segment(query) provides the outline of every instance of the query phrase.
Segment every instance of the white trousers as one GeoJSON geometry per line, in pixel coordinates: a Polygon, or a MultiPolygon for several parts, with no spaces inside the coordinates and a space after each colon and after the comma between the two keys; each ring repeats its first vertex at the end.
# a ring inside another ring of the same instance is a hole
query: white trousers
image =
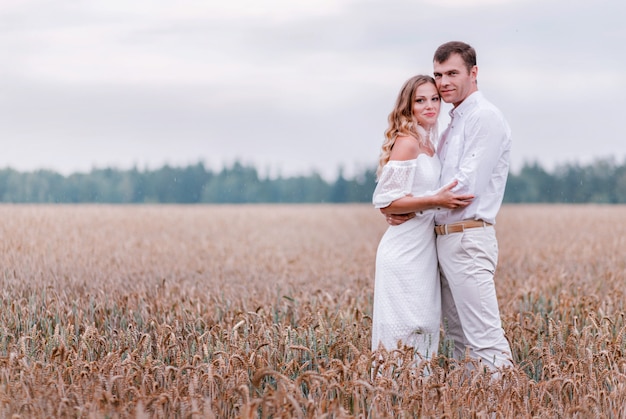
{"type": "Polygon", "coordinates": [[[498,246],[494,226],[467,229],[463,232],[437,236],[437,249],[441,276],[442,320],[445,335],[444,340],[445,345],[453,345],[453,356],[458,359],[463,359],[467,348],[471,357],[480,359],[492,370],[502,366],[511,366],[511,350],[503,331],[496,295],[494,277],[498,256],[498,246]]]}

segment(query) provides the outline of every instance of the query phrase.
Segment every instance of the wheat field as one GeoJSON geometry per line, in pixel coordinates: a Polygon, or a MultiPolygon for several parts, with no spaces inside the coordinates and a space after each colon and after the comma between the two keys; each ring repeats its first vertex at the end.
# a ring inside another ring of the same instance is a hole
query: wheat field
{"type": "Polygon", "coordinates": [[[429,361],[432,372],[426,379],[422,373],[424,366],[411,363],[410,351],[402,348],[382,355],[381,367],[372,373],[373,354],[369,352],[375,251],[387,224],[370,205],[112,206],[97,205],[59,206],[4,205],[0,207],[0,418],[171,418],[264,418],[495,417],[518,418],[579,417],[626,418],[626,333],[624,288],[626,284],[626,206],[503,206],[497,221],[500,255],[496,283],[502,319],[516,365],[494,380],[469,360],[457,361],[441,356],[429,361]]]}

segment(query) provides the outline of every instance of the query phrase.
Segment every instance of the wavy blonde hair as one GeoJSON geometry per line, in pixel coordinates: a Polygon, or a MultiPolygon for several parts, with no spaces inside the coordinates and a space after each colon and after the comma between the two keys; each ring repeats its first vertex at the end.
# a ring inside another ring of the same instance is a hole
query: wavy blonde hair
{"type": "Polygon", "coordinates": [[[433,146],[432,139],[424,135],[424,130],[420,128],[413,114],[413,107],[416,89],[423,84],[430,83],[436,87],[435,80],[431,77],[427,75],[416,75],[406,81],[401,89],[396,101],[394,108],[388,117],[388,127],[385,131],[385,139],[383,143],[376,174],[378,178],[382,172],[382,169],[389,160],[390,154],[396,139],[399,136],[411,136],[417,139],[422,147],[428,148],[433,146]]]}

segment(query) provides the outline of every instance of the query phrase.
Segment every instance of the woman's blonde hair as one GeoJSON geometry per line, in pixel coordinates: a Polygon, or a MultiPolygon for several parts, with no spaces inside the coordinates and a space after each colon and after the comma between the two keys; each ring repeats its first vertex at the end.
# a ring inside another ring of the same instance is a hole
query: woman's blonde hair
{"type": "Polygon", "coordinates": [[[425,148],[431,148],[433,139],[425,137],[424,130],[418,129],[418,124],[413,114],[413,107],[416,89],[423,84],[430,83],[434,86],[436,86],[434,79],[427,75],[416,75],[405,82],[397,98],[394,108],[388,117],[388,127],[385,131],[385,139],[382,146],[377,173],[377,178],[379,177],[385,164],[389,161],[390,154],[396,139],[399,136],[411,136],[417,139],[421,146],[425,148]]]}

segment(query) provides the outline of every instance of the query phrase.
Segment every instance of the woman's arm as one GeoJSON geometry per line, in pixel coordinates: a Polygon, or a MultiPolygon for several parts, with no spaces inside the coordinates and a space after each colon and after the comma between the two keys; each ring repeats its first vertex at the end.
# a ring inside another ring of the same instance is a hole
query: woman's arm
{"type": "MultiPolygon", "coordinates": [[[[469,194],[461,195],[454,194],[451,190],[459,183],[456,180],[440,189],[435,195],[415,197],[411,196],[406,196],[393,201],[389,206],[380,209],[382,213],[389,215],[415,213],[420,211],[438,208],[443,208],[454,209],[463,208],[470,204],[474,196],[469,194]]],[[[404,216],[404,221],[407,219],[404,216]]]]}

